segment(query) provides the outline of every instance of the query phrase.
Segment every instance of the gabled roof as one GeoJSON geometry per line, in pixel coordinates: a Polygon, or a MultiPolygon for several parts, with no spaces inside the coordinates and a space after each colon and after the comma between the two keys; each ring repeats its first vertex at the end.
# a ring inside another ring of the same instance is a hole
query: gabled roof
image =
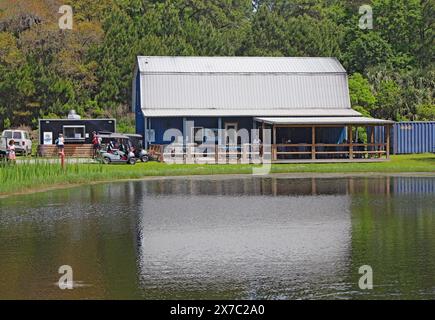
{"type": "MultiPolygon", "coordinates": [[[[359,114],[351,109],[346,72],[336,58],[244,57],[138,57],[138,69],[140,78],[140,91],[141,107],[144,115],[149,117],[166,116],[267,116],[354,116],[359,114]]],[[[136,93],[132,95],[135,100],[136,93]]]]}

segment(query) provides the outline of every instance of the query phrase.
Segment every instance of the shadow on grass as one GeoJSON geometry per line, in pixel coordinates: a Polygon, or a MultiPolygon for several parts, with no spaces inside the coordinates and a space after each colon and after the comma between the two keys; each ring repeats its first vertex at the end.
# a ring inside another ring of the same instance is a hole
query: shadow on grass
{"type": "Polygon", "coordinates": [[[415,161],[426,162],[435,163],[435,155],[432,155],[434,156],[422,158],[416,157],[409,158],[409,160],[415,161]]]}

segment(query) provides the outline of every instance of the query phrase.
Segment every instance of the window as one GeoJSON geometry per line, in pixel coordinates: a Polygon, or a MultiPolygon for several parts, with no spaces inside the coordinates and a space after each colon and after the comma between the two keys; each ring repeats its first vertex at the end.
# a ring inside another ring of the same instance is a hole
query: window
{"type": "Polygon", "coordinates": [[[205,129],[202,127],[193,127],[192,130],[193,139],[194,143],[201,144],[205,141],[204,134],[205,133],[203,129],[205,129]]]}
{"type": "Polygon", "coordinates": [[[194,143],[199,144],[216,144],[218,143],[219,135],[219,129],[215,128],[193,127],[192,126],[191,131],[190,140],[193,140],[194,143]]]}
{"type": "Polygon", "coordinates": [[[85,138],[85,126],[64,126],[63,129],[64,138],[67,140],[84,140],[85,138]]]}
{"type": "Polygon", "coordinates": [[[12,131],[5,131],[4,133],[4,137],[6,137],[8,139],[12,139],[12,131]]]}
{"type": "Polygon", "coordinates": [[[13,132],[13,139],[22,139],[22,137],[21,132],[13,132]]]}
{"type": "Polygon", "coordinates": [[[146,135],[147,141],[150,142],[154,142],[155,140],[155,130],[153,129],[147,129],[145,133],[146,135]]]}
{"type": "Polygon", "coordinates": [[[226,122],[225,124],[225,128],[226,132],[225,133],[226,139],[226,144],[234,145],[239,143],[239,140],[237,135],[238,127],[238,123],[236,122],[226,122]]]}

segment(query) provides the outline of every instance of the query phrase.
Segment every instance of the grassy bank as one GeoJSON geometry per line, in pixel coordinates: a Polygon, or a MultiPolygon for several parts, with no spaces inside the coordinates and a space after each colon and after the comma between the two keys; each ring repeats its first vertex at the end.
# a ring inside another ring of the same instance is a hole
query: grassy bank
{"type": "MultiPolygon", "coordinates": [[[[44,162],[37,162],[33,164],[5,165],[0,166],[0,195],[28,191],[35,191],[54,186],[63,186],[103,181],[126,179],[137,179],[152,176],[176,176],[199,175],[230,174],[252,174],[253,165],[198,165],[194,164],[188,165],[171,165],[153,162],[145,163],[139,163],[135,166],[123,165],[77,164],[68,164],[64,171],[58,164],[51,164],[44,162]]],[[[421,155],[408,155],[392,156],[391,162],[367,163],[329,163],[307,164],[276,164],[272,165],[271,173],[372,173],[435,172],[435,154],[423,154],[421,155]]]]}

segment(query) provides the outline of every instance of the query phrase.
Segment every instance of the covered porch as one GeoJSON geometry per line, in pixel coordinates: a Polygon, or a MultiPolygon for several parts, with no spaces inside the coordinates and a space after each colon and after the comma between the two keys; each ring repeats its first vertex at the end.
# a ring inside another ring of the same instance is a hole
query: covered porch
{"type": "Polygon", "coordinates": [[[387,161],[390,156],[390,130],[392,121],[363,117],[258,117],[254,118],[260,131],[260,136],[263,141],[264,130],[269,129],[271,133],[271,161],[275,163],[327,162],[364,162],[387,161]],[[375,127],[382,127],[382,135],[375,136],[375,127]]]}

